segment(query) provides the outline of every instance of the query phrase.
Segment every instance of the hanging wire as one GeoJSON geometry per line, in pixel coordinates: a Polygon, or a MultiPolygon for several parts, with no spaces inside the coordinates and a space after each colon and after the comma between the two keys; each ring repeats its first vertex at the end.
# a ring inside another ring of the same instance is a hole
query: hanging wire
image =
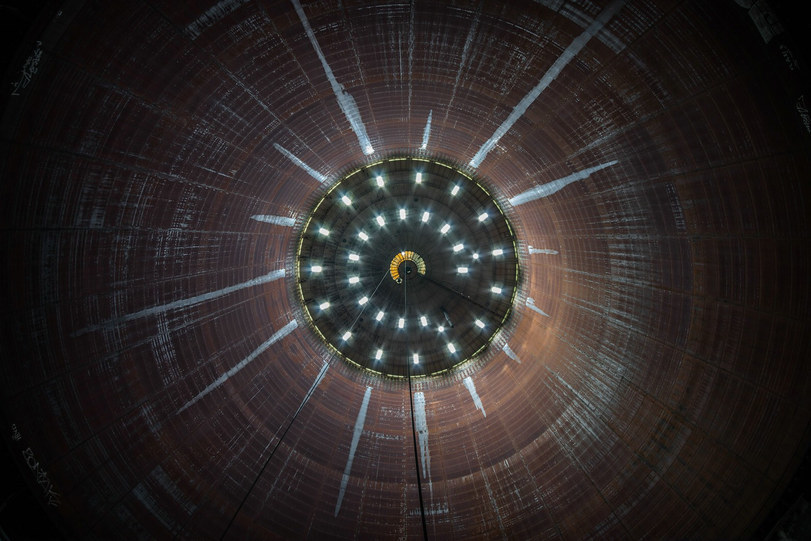
{"type": "Polygon", "coordinates": [[[350,333],[358,321],[365,311],[367,307],[372,305],[372,301],[374,297],[380,286],[389,274],[387,269],[373,291],[367,302],[355,318],[349,328],[348,330],[350,333]]]}
{"type": "MultiPolygon", "coordinates": [[[[417,478],[417,484],[420,507],[423,532],[425,541],[428,541],[428,536],[424,504],[422,493],[421,482],[420,462],[418,456],[416,431],[411,377],[411,363],[408,357],[408,342],[406,339],[406,361],[409,397],[411,415],[412,437],[414,451],[415,467],[417,478]]],[[[408,280],[406,271],[402,284],[404,295],[403,318],[406,321],[407,311],[407,286],[408,280]]],[[[403,269],[407,271],[408,262],[404,264],[407,266],[403,269]]]]}
{"type": "Polygon", "coordinates": [[[250,494],[255,487],[275,453],[284,439],[287,433],[294,423],[299,414],[303,408],[303,404],[308,401],[323,378],[327,371],[322,370],[319,374],[314,383],[304,398],[301,405],[296,411],[287,427],[284,431],[264,463],[230,520],[226,528],[220,537],[221,541],[224,539],[247,500],[250,494]]]}

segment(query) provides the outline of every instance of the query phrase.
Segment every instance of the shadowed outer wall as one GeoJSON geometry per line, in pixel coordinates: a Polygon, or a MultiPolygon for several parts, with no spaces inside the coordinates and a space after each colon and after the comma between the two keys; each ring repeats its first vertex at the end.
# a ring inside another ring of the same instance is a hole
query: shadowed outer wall
{"type": "MultiPolygon", "coordinates": [[[[25,42],[5,82],[23,82],[7,100],[0,134],[3,332],[0,368],[4,438],[41,504],[69,536],[107,538],[220,537],[236,514],[227,537],[422,537],[407,384],[347,368],[316,340],[295,304],[292,254],[298,228],[252,219],[252,215],[291,218],[299,225],[323,185],[283,151],[328,178],[354,164],[403,151],[418,152],[427,133],[427,152],[466,165],[562,55],[608,5],[587,1],[410,3],[304,2],[302,9],[335,80],[352,96],[374,152],[366,156],[292,2],[155,2],[66,1],[25,42]],[[40,50],[36,67],[21,79],[24,61],[40,50]]],[[[809,359],[809,131],[803,115],[803,64],[778,26],[767,44],[746,1],[626,1],[505,132],[477,168],[505,199],[590,168],[604,166],[548,196],[514,206],[523,276],[510,331],[496,340],[485,358],[441,378],[413,380],[425,400],[425,427],[418,446],[428,535],[432,538],[738,537],[754,531],[807,449],[811,398],[809,359]]]]}

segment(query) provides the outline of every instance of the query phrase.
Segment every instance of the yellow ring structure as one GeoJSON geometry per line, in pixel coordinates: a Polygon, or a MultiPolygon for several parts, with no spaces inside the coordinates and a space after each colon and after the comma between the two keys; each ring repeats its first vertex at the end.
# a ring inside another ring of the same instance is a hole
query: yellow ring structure
{"type": "Polygon", "coordinates": [[[400,277],[399,266],[405,261],[411,261],[416,264],[418,272],[423,275],[426,273],[426,266],[422,257],[412,251],[403,251],[396,255],[391,262],[390,267],[390,274],[395,281],[399,281],[400,277]]]}

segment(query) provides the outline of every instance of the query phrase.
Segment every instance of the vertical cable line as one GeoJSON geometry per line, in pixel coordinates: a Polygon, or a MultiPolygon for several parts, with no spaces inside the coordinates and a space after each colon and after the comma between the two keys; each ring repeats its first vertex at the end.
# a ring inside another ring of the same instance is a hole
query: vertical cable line
{"type": "Polygon", "coordinates": [[[284,431],[279,439],[246,493],[230,520],[226,528],[220,537],[221,541],[224,539],[251,493],[260,478],[289,430],[292,426],[300,413],[303,409],[303,406],[309,399],[326,373],[326,371],[321,371],[315,382],[303,399],[302,404],[296,411],[287,427],[284,431]]]}
{"type": "MultiPolygon", "coordinates": [[[[417,482],[423,532],[425,541],[429,540],[428,539],[424,505],[421,486],[421,478],[420,465],[418,456],[416,432],[414,414],[414,409],[411,376],[411,362],[408,358],[408,349],[406,346],[406,359],[408,386],[411,416],[412,438],[414,453],[417,482]]],[[[407,267],[408,263],[405,263],[404,268],[403,286],[404,296],[403,318],[406,319],[407,313],[407,285],[408,277],[407,267]]]]}
{"type": "MultiPolygon", "coordinates": [[[[325,372],[321,372],[315,383],[304,397],[302,404],[294,414],[289,424],[282,434],[243,498],[230,520],[225,530],[221,536],[220,540],[224,539],[255,486],[289,430],[292,426],[300,412],[303,408],[303,404],[307,402],[325,374],[325,372]]],[[[371,305],[372,299],[387,276],[389,272],[387,269],[370,296],[368,305],[371,305]]],[[[350,332],[354,327],[358,320],[365,310],[367,306],[364,306],[355,318],[350,327],[350,332]]],[[[427,541],[427,532],[425,524],[424,510],[422,504],[421,490],[420,493],[420,500],[423,519],[423,527],[426,539],[427,541]]],[[[415,433],[415,428],[413,416],[413,401],[411,406],[412,414],[412,432],[415,433]]],[[[414,448],[416,454],[416,436],[415,436],[414,448]]],[[[409,395],[410,393],[410,371],[409,373],[409,395]]],[[[418,473],[418,488],[419,486],[419,470],[418,473]]]]}
{"type": "Polygon", "coordinates": [[[369,297],[367,302],[361,309],[361,310],[355,318],[347,331],[351,332],[361,316],[366,310],[367,306],[371,306],[372,302],[371,302],[378,290],[380,286],[388,275],[390,271],[387,269],[380,280],[370,296],[369,297]]]}

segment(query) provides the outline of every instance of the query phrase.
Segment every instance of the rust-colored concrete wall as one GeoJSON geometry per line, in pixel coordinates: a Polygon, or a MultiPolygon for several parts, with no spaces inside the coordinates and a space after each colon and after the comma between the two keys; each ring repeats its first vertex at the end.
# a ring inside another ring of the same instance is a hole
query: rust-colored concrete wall
{"type": "Polygon", "coordinates": [[[789,33],[755,25],[759,11],[731,2],[678,1],[405,3],[240,1],[202,2],[65,2],[44,30],[25,43],[6,80],[7,103],[2,123],[2,408],[7,442],[38,499],[65,532],[78,538],[229,538],[422,537],[408,384],[355,371],[330,356],[307,327],[292,293],[292,246],[309,206],[328,180],[354,163],[400,151],[426,152],[474,166],[509,200],[520,238],[523,281],[511,326],[482,359],[441,378],[414,380],[418,452],[428,535],[432,538],[732,538],[750,534],[776,499],[807,446],[811,415],[809,241],[811,137],[802,105],[809,79],[789,33]],[[375,151],[366,157],[364,137],[375,151]]]}

